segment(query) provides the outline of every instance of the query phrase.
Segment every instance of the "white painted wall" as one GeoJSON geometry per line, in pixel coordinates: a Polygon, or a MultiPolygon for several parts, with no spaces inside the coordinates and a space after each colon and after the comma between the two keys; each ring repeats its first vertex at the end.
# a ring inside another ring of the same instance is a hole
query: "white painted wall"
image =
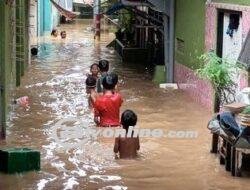
{"type": "Polygon", "coordinates": [[[38,9],[37,0],[30,0],[30,8],[29,19],[30,17],[29,22],[29,27],[30,25],[29,29],[30,41],[30,45],[34,45],[36,44],[36,40],[38,35],[38,9]]]}
{"type": "Polygon", "coordinates": [[[51,14],[52,18],[52,23],[51,30],[52,32],[52,29],[57,28],[58,24],[59,26],[60,20],[60,16],[58,11],[55,7],[55,6],[52,5],[52,16],[51,14]]]}
{"type": "Polygon", "coordinates": [[[230,13],[225,13],[224,16],[224,21],[223,38],[223,50],[222,57],[231,60],[237,60],[241,51],[243,42],[242,33],[242,16],[240,16],[240,23],[239,27],[237,31],[234,31],[232,39],[228,34],[226,34],[228,27],[229,23],[229,19],[230,13]]]}
{"type": "Polygon", "coordinates": [[[57,2],[59,3],[58,4],[62,7],[69,11],[73,11],[73,0],[61,0],[57,2]]]}
{"type": "MultiPolygon", "coordinates": [[[[222,58],[224,58],[230,61],[236,62],[237,61],[241,51],[243,43],[242,28],[242,16],[240,16],[240,18],[238,30],[234,30],[233,37],[230,37],[227,33],[227,31],[230,19],[230,13],[225,12],[224,15],[224,19],[223,38],[223,45],[222,58]]],[[[232,70],[232,72],[231,76],[233,80],[236,84],[239,84],[240,80],[240,73],[238,73],[234,70],[232,70]]],[[[238,87],[235,89],[237,93],[238,92],[240,91],[240,88],[238,87]]]]}

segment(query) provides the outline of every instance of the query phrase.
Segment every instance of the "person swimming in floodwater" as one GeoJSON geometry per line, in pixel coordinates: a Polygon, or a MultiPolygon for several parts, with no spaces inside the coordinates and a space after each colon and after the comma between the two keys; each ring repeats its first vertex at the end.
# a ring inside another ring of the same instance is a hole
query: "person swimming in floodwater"
{"type": "Polygon", "coordinates": [[[85,82],[86,86],[86,92],[89,96],[88,101],[90,109],[91,107],[92,109],[95,102],[98,95],[96,91],[96,78],[90,75],[89,75],[86,80],[85,82]]]}
{"type": "Polygon", "coordinates": [[[133,132],[131,132],[131,136],[127,136],[130,129],[136,125],[137,121],[137,115],[131,110],[127,110],[123,112],[121,118],[121,124],[124,130],[126,130],[126,135],[123,137],[120,136],[115,139],[114,152],[116,154],[116,158],[125,159],[136,158],[137,156],[137,152],[140,148],[139,138],[138,136],[134,137],[133,134],[134,136],[133,132]],[[119,157],[118,155],[119,153],[119,157]]]}
{"type": "Polygon", "coordinates": [[[33,56],[37,56],[38,52],[38,48],[37,47],[33,47],[32,49],[31,47],[31,55],[33,56]]]}
{"type": "Polygon", "coordinates": [[[52,36],[56,38],[58,35],[58,30],[57,29],[53,29],[51,33],[51,37],[52,36]]]}
{"type": "Polygon", "coordinates": [[[100,60],[98,66],[99,64],[99,68],[101,76],[98,78],[97,83],[97,91],[98,93],[102,93],[103,91],[102,81],[103,79],[106,75],[109,70],[109,61],[107,60],[100,60]]]}
{"type": "Polygon", "coordinates": [[[97,98],[94,104],[94,112],[95,110],[94,120],[97,125],[101,127],[116,127],[120,126],[120,120],[119,116],[120,112],[120,108],[123,102],[123,100],[120,94],[116,92],[115,91],[115,87],[118,83],[115,81],[119,81],[114,77],[116,75],[108,73],[107,73],[105,77],[103,78],[102,83],[104,89],[103,94],[97,98]]]}
{"type": "Polygon", "coordinates": [[[61,39],[66,39],[66,38],[67,34],[66,36],[66,31],[61,31],[61,39]]]}
{"type": "Polygon", "coordinates": [[[92,74],[88,74],[88,76],[92,76],[96,78],[97,81],[98,79],[99,69],[99,65],[95,63],[91,65],[90,68],[90,73],[92,74]]]}

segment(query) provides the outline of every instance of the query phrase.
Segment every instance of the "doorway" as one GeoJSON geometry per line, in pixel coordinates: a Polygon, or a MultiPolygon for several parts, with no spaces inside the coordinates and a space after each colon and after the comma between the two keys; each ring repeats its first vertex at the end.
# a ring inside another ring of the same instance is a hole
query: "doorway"
{"type": "Polygon", "coordinates": [[[218,11],[217,30],[217,47],[216,52],[219,57],[230,60],[231,61],[237,61],[239,55],[242,48],[242,12],[224,10],[220,10],[218,11]]]}

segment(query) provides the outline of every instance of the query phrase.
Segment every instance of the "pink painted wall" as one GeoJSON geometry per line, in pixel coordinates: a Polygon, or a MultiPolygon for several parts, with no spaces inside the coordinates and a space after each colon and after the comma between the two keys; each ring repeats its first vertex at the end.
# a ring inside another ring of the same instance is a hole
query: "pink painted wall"
{"type": "Polygon", "coordinates": [[[217,28],[216,23],[217,13],[216,9],[212,6],[211,5],[207,5],[206,12],[206,22],[205,39],[205,49],[206,51],[213,50],[216,48],[216,30],[217,28]]]}
{"type": "MultiPolygon", "coordinates": [[[[196,75],[194,71],[183,65],[175,62],[175,67],[174,71],[175,81],[179,86],[179,88],[183,90],[191,97],[197,102],[209,109],[213,108],[212,107],[213,95],[213,90],[210,83],[206,81],[201,79],[196,75]]],[[[208,3],[206,9],[206,15],[205,46],[205,50],[207,51],[216,49],[217,25],[217,9],[225,9],[238,11],[242,11],[243,41],[245,39],[250,29],[250,7],[219,3],[208,3]]],[[[244,71],[240,73],[238,84],[240,90],[248,86],[248,73],[244,71]]]]}
{"type": "Polygon", "coordinates": [[[234,5],[230,4],[216,3],[210,3],[206,5],[206,30],[205,35],[206,33],[205,40],[205,47],[206,51],[213,50],[211,49],[215,50],[216,48],[216,41],[217,33],[216,35],[217,27],[217,9],[224,9],[228,10],[241,11],[242,13],[242,17],[243,37],[244,41],[250,29],[250,7],[246,6],[234,5]]]}
{"type": "Polygon", "coordinates": [[[243,29],[243,39],[244,39],[246,38],[248,33],[250,30],[250,7],[249,10],[242,11],[242,15],[243,29]]]}
{"type": "Polygon", "coordinates": [[[204,106],[209,109],[213,108],[212,107],[213,93],[210,83],[206,81],[199,78],[194,72],[194,71],[185,66],[181,64],[175,63],[175,69],[174,71],[175,81],[178,85],[179,88],[183,90],[198,103],[204,106]]]}
{"type": "Polygon", "coordinates": [[[242,71],[240,74],[238,83],[239,89],[240,90],[241,90],[246,87],[248,87],[248,73],[246,71],[242,71]]]}

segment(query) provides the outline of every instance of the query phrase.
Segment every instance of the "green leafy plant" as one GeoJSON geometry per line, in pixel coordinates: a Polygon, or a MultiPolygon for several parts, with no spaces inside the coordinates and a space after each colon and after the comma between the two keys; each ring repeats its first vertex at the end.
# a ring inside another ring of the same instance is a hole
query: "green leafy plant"
{"type": "Polygon", "coordinates": [[[223,59],[219,57],[213,52],[209,52],[209,53],[204,54],[199,58],[202,62],[202,64],[201,68],[197,70],[198,75],[202,78],[210,81],[214,89],[222,89],[232,85],[234,85],[234,83],[232,79],[232,75],[235,74],[236,70],[240,67],[238,65],[232,62],[225,59],[223,59]]]}
{"type": "Polygon", "coordinates": [[[248,106],[241,112],[244,114],[250,114],[250,106],[248,106]]]}
{"type": "Polygon", "coordinates": [[[199,59],[201,62],[201,68],[196,70],[198,76],[206,80],[210,81],[215,93],[214,102],[214,112],[218,112],[221,103],[228,103],[232,102],[230,99],[234,98],[235,95],[236,85],[232,78],[236,75],[240,67],[239,64],[235,63],[235,61],[232,61],[218,57],[214,52],[209,52],[207,53],[202,55],[199,59]]]}

